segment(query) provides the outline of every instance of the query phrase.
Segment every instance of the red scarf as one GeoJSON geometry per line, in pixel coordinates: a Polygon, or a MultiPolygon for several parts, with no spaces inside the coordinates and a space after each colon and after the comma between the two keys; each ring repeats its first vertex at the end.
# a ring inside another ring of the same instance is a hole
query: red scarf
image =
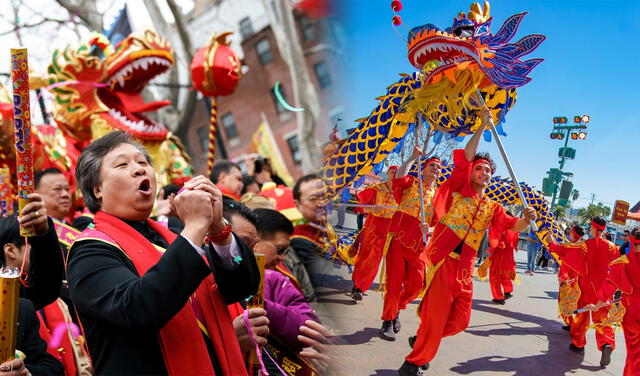
{"type": "MultiPolygon", "coordinates": [[[[165,364],[169,375],[215,375],[214,369],[195,314],[191,304],[187,303],[158,333],[158,337],[165,364]]],[[[218,290],[213,275],[209,274],[203,281],[195,292],[204,323],[212,343],[223,374],[228,375],[247,375],[239,345],[226,304],[218,290]]],[[[133,263],[139,275],[143,275],[158,262],[162,254],[152,243],[120,219],[104,212],[100,211],[94,216],[95,229],[114,240],[133,263]]],[[[150,227],[159,234],[170,244],[176,239],[177,235],[152,220],[148,220],[150,227]]]]}
{"type": "Polygon", "coordinates": [[[220,185],[215,184],[217,185],[216,186],[221,192],[224,197],[230,198],[236,201],[240,201],[240,196],[220,185]]]}

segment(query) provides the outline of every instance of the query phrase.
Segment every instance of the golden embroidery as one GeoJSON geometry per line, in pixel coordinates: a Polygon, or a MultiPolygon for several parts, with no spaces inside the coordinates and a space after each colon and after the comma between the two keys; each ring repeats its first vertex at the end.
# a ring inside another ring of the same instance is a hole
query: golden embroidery
{"type": "Polygon", "coordinates": [[[282,367],[287,373],[295,375],[298,370],[302,368],[302,366],[286,357],[285,356],[282,363],[282,367]]]}

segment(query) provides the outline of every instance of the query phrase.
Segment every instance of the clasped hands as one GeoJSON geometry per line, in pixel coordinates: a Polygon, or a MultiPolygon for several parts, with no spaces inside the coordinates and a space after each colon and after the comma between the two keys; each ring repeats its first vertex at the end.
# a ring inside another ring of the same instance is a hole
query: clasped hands
{"type": "Polygon", "coordinates": [[[173,201],[177,215],[185,224],[185,228],[181,234],[188,238],[196,244],[202,244],[206,234],[218,234],[226,227],[226,223],[223,218],[223,206],[222,195],[219,189],[208,179],[201,175],[199,175],[188,181],[174,198],[173,201]]]}

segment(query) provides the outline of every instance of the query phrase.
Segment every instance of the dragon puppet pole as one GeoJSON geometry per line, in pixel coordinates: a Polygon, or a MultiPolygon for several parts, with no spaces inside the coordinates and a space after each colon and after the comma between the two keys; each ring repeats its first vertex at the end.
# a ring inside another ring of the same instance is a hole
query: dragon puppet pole
{"type": "MultiPolygon", "coordinates": [[[[490,128],[493,135],[496,141],[498,147],[509,172],[511,178],[514,183],[518,195],[522,203],[523,208],[527,208],[528,205],[511,164],[505,150],[503,145],[494,125],[492,117],[490,117],[489,122],[490,128]]],[[[477,98],[480,104],[487,110],[488,109],[484,100],[479,90],[476,89],[477,98]]],[[[538,230],[536,224],[532,221],[531,225],[536,233],[538,230]]]]}
{"type": "MultiPolygon", "coordinates": [[[[417,173],[419,178],[419,184],[420,204],[421,224],[421,228],[425,223],[425,214],[423,190],[423,175],[421,165],[420,157],[418,157],[418,169],[417,173]]],[[[415,137],[415,146],[418,147],[420,135],[422,127],[422,121],[418,121],[416,125],[417,127],[415,137]]],[[[423,153],[425,152],[430,136],[430,132],[428,132],[425,141],[423,148],[423,153]]],[[[421,231],[424,244],[427,245],[427,239],[425,233],[421,231]]]]}

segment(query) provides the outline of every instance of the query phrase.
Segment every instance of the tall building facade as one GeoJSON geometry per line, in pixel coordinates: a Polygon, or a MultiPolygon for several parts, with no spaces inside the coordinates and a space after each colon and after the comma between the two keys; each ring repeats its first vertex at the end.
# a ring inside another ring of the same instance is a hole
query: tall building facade
{"type": "MultiPolygon", "coordinates": [[[[294,179],[302,175],[300,151],[295,113],[286,108],[287,103],[294,107],[291,78],[289,67],[282,57],[262,2],[258,0],[209,1],[197,1],[189,20],[189,27],[195,47],[199,48],[207,44],[212,34],[227,31],[235,32],[230,39],[234,49],[242,59],[243,76],[233,95],[217,98],[218,121],[219,133],[230,159],[237,159],[255,152],[252,145],[252,137],[263,120],[268,122],[285,163],[294,179]],[[279,93],[286,104],[278,96],[274,89],[279,82],[279,93]]],[[[327,141],[330,131],[341,119],[343,110],[339,92],[339,67],[336,63],[335,51],[325,39],[326,20],[309,19],[296,11],[295,18],[299,39],[304,52],[307,70],[320,100],[320,120],[315,129],[316,143],[320,145],[327,141]]],[[[188,131],[188,141],[195,171],[201,173],[206,170],[209,124],[209,111],[204,101],[199,101],[188,131]]],[[[216,158],[221,158],[218,150],[216,158]]]]}

